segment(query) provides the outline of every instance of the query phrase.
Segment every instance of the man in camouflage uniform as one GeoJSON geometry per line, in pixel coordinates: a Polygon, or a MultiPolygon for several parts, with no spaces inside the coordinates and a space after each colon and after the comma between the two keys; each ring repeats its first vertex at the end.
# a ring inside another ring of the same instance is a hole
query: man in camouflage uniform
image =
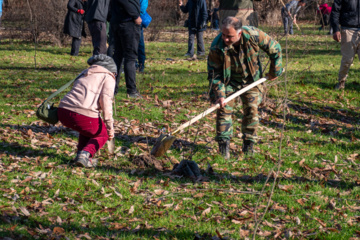
{"type": "MultiPolygon", "coordinates": [[[[237,91],[258,80],[262,77],[261,64],[259,60],[259,50],[261,49],[268,54],[271,62],[268,77],[273,80],[277,78],[282,72],[282,62],[281,45],[264,32],[254,27],[248,26],[242,26],[242,21],[233,17],[228,17],[223,20],[222,25],[221,32],[212,42],[208,58],[208,77],[211,89],[210,97],[213,102],[220,104],[221,108],[217,111],[216,128],[216,136],[215,140],[219,142],[219,149],[222,155],[227,159],[230,157],[229,148],[231,138],[233,134],[232,120],[233,110],[235,104],[235,100],[225,103],[225,98],[237,91]]],[[[259,122],[258,107],[262,100],[262,87],[258,85],[240,96],[243,104],[243,117],[242,121],[243,145],[242,151],[246,154],[253,151],[253,145],[257,139],[256,135],[259,122]]]]}

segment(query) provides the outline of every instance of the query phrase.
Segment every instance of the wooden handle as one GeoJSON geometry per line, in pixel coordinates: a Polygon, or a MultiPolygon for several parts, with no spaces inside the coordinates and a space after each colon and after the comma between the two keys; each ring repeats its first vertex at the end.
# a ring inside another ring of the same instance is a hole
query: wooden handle
{"type": "MultiPolygon", "coordinates": [[[[220,108],[220,104],[216,104],[216,105],[208,109],[202,113],[198,115],[192,119],[178,127],[172,134],[174,134],[178,132],[191,125],[200,119],[219,108],[220,108]]],[[[225,103],[227,103],[234,99],[243,93],[264,82],[267,80],[267,77],[265,77],[258,80],[242,89],[236,92],[227,98],[225,99],[225,103]]]]}

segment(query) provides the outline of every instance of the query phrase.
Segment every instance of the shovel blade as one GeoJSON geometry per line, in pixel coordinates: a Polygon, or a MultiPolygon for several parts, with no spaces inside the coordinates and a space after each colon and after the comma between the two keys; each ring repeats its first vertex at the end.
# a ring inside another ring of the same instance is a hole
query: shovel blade
{"type": "Polygon", "coordinates": [[[114,154],[115,148],[115,138],[111,138],[113,139],[107,141],[107,144],[108,150],[110,154],[114,154]]]}
{"type": "Polygon", "coordinates": [[[159,157],[165,154],[165,153],[171,146],[175,140],[176,138],[173,136],[162,134],[161,134],[159,138],[156,141],[156,142],[151,151],[151,155],[156,156],[154,157],[159,157]]]}

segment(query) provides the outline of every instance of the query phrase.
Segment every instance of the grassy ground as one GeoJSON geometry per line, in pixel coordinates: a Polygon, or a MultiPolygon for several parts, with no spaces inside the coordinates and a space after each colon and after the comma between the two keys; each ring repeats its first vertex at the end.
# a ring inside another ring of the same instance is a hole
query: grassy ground
{"type": "MultiPolygon", "coordinates": [[[[126,98],[124,80],[116,99],[116,156],[110,156],[105,148],[97,155],[101,165],[95,169],[84,169],[68,166],[76,151],[76,133],[60,125],[49,126],[36,118],[35,110],[44,99],[87,67],[86,60],[91,54],[91,45],[82,46],[80,57],[70,57],[69,47],[59,48],[43,42],[37,46],[35,69],[34,45],[17,40],[2,40],[0,47],[1,58],[0,65],[0,134],[0,212],[0,236],[16,239],[62,239],[242,239],[252,237],[256,225],[264,212],[276,176],[275,188],[268,210],[256,233],[256,238],[355,239],[360,238],[360,180],[358,172],[360,165],[359,94],[360,88],[358,59],[351,68],[345,91],[333,91],[341,58],[339,45],[323,32],[319,33],[312,25],[306,25],[296,36],[281,37],[281,27],[263,27],[279,40],[284,50],[284,63],[288,62],[286,73],[275,82],[268,83],[267,99],[260,109],[261,123],[259,138],[253,158],[245,158],[241,151],[241,105],[234,116],[236,133],[231,146],[232,158],[227,162],[217,153],[217,143],[213,139],[215,132],[215,115],[211,114],[178,135],[175,144],[160,161],[162,169],[140,168],[131,161],[136,157],[149,152],[162,127],[172,131],[181,123],[210,107],[207,98],[208,87],[205,58],[190,62],[183,57],[187,50],[186,34],[170,35],[167,41],[146,43],[147,60],[145,74],[137,74],[138,87],[145,100],[131,101],[126,98]],[[170,174],[173,164],[184,159],[196,160],[204,177],[195,181],[170,174]],[[274,174],[280,158],[280,174],[274,174]],[[286,48],[288,53],[287,61],[285,56],[286,48]]],[[[207,33],[206,49],[216,33],[207,33]]]]}

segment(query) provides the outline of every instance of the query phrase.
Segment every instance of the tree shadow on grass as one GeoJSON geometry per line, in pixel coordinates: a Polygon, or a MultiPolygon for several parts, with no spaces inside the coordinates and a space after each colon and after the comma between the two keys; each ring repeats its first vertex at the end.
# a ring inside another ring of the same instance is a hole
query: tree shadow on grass
{"type": "MultiPolygon", "coordinates": [[[[74,137],[78,137],[78,132],[60,125],[50,125],[41,121],[37,121],[38,125],[16,125],[0,124],[0,129],[7,129],[10,131],[18,131],[19,134],[22,134],[30,139],[32,134],[42,133],[47,134],[65,134],[74,137]],[[31,130],[31,133],[27,132],[31,130]]],[[[47,154],[55,155],[61,159],[63,164],[68,163],[72,159],[68,159],[64,156],[57,154],[47,153],[43,152],[46,150],[51,152],[56,150],[48,150],[48,145],[44,145],[36,146],[43,150],[37,150],[30,147],[25,147],[17,143],[18,142],[12,143],[4,141],[0,146],[0,151],[3,146],[5,152],[23,156],[30,154],[36,156],[47,156],[47,154]],[[9,148],[9,150],[5,150],[5,148],[9,148]]],[[[150,152],[156,142],[158,138],[139,135],[127,135],[115,133],[115,139],[117,142],[120,141],[122,146],[125,146],[129,148],[133,145],[137,143],[148,144],[148,152],[150,152]]],[[[173,144],[171,148],[179,151],[183,149],[191,149],[202,148],[205,146],[201,146],[193,142],[181,139],[176,139],[173,144]]],[[[105,145],[102,149],[106,149],[105,145]]]]}
{"type": "MultiPolygon", "coordinates": [[[[162,75],[165,70],[153,70],[144,74],[145,75],[154,75],[155,80],[148,80],[150,79],[142,80],[141,77],[143,75],[138,74],[137,77],[139,80],[137,85],[139,89],[141,94],[156,95],[163,100],[169,99],[174,100],[183,100],[185,96],[194,96],[194,98],[197,98],[203,94],[208,92],[208,87],[207,72],[194,72],[190,73],[185,67],[180,69],[166,71],[166,75],[164,76],[162,75]],[[199,87],[198,85],[194,84],[188,80],[184,81],[180,80],[179,76],[186,76],[193,79],[196,78],[200,78],[204,79],[205,87],[199,87]],[[173,79],[179,79],[179,82],[169,81],[168,78],[173,79]],[[151,88],[147,86],[151,82],[151,88]]],[[[120,92],[126,92],[126,86],[120,86],[120,92]]],[[[124,76],[122,73],[120,82],[125,82],[124,76]]]]}
{"type": "Polygon", "coordinates": [[[26,71],[35,71],[33,70],[39,71],[43,71],[54,72],[59,71],[66,72],[70,72],[74,74],[74,78],[75,76],[76,78],[76,74],[80,74],[84,69],[83,67],[78,69],[74,69],[73,67],[38,67],[35,69],[32,67],[31,66],[27,67],[16,66],[6,67],[1,67],[0,65],[0,70],[8,70],[21,71],[25,70],[26,71]]]}
{"type": "MultiPolygon", "coordinates": [[[[2,141],[0,144],[0,154],[5,154],[16,158],[20,157],[26,159],[28,157],[29,159],[30,157],[29,162],[35,162],[35,165],[42,165],[41,159],[35,159],[38,157],[54,157],[60,160],[60,164],[67,164],[69,161],[67,155],[63,154],[57,154],[55,149],[49,149],[48,146],[40,146],[40,149],[34,149],[30,147],[26,147],[21,145],[16,142],[10,142],[2,141]]],[[[25,161],[24,159],[22,160],[25,161]]]]}
{"type": "MultiPolygon", "coordinates": [[[[56,55],[60,55],[65,56],[67,53],[70,58],[70,48],[71,43],[65,45],[65,47],[57,47],[48,48],[49,45],[53,45],[53,43],[49,42],[42,41],[37,43],[37,46],[36,51],[38,52],[42,52],[51,54],[56,55]]],[[[17,40],[15,44],[10,38],[8,39],[2,39],[3,43],[9,45],[10,42],[12,44],[11,49],[18,51],[34,52],[34,42],[31,40],[17,40]]],[[[91,43],[84,43],[86,44],[82,44],[82,49],[80,53],[79,52],[80,57],[84,56],[88,57],[91,56],[92,52],[91,48],[88,48],[85,52],[85,48],[84,45],[89,46],[91,46],[91,43]]],[[[2,50],[0,47],[0,51],[2,50]]]]}
{"type": "MultiPolygon", "coordinates": [[[[312,185],[319,184],[323,187],[328,187],[346,190],[352,189],[357,186],[360,186],[360,180],[354,180],[354,182],[348,182],[340,180],[328,179],[325,177],[330,175],[330,171],[324,169],[323,173],[312,173],[315,174],[323,174],[325,180],[313,179],[309,179],[305,177],[298,176],[286,177],[277,177],[277,183],[280,184],[285,182],[290,182],[298,184],[304,184],[304,183],[312,185]]],[[[230,175],[233,182],[251,184],[256,182],[257,183],[265,184],[266,180],[267,180],[267,176],[263,174],[259,174],[254,176],[247,175],[239,176],[241,177],[230,175]]],[[[274,177],[272,175],[267,182],[274,182],[274,177]]]]}
{"type": "MultiPolygon", "coordinates": [[[[304,101],[295,100],[288,104],[289,108],[296,111],[298,113],[288,113],[286,116],[287,121],[297,126],[292,126],[286,125],[284,129],[292,129],[298,131],[304,131],[311,130],[331,137],[342,138],[348,138],[352,136],[356,138],[360,138],[360,131],[353,131],[358,130],[355,126],[359,123],[360,113],[353,110],[331,107],[304,101]],[[322,122],[316,119],[316,117],[329,119],[329,122],[322,122]],[[344,123],[344,125],[338,125],[331,121],[334,120],[344,123]],[[343,129],[341,133],[338,132],[339,128],[343,129]],[[349,127],[349,124],[355,127],[349,127]],[[305,125],[311,125],[309,127],[305,125]]],[[[277,118],[283,119],[282,113],[277,113],[271,110],[276,104],[269,101],[268,104],[272,108],[265,107],[259,109],[260,112],[265,112],[269,115],[275,114],[277,118]]],[[[282,124],[277,123],[273,121],[269,121],[261,120],[262,124],[275,128],[281,128],[282,124]]]]}
{"type": "MultiPolygon", "coordinates": [[[[166,168],[162,171],[157,170],[152,167],[141,169],[133,165],[125,169],[115,165],[111,164],[111,160],[105,162],[96,168],[98,170],[114,174],[125,173],[132,177],[135,175],[140,176],[149,176],[164,179],[171,177],[173,181],[178,181],[182,183],[187,182],[194,182],[194,179],[176,177],[171,175],[171,168],[166,168]]],[[[69,157],[64,154],[53,153],[54,150],[41,149],[37,150],[30,147],[26,147],[16,143],[10,143],[3,141],[0,145],[0,153],[10,154],[19,157],[23,157],[27,156],[34,157],[42,156],[45,157],[50,155],[55,157],[61,161],[59,165],[69,163],[69,157]]],[[[233,176],[230,172],[224,171],[219,174],[211,175],[202,170],[203,175],[210,178],[207,180],[218,182],[224,178],[229,179],[233,182],[238,183],[242,182],[245,183],[257,181],[264,182],[263,176],[262,174],[252,177],[244,174],[242,177],[233,176]]],[[[65,132],[63,127],[50,126],[50,129],[46,129],[46,126],[40,128],[36,125],[34,129],[32,126],[0,125],[3,127],[30,129],[36,133],[42,132],[47,133],[54,133],[65,132]]],[[[138,142],[154,144],[157,138],[148,138],[141,136],[137,136],[117,135],[116,138],[120,140],[129,141],[133,143],[138,142]]],[[[202,146],[182,140],[177,140],[174,145],[174,149],[178,151],[182,151],[184,146],[188,148],[203,148],[207,146],[201,145],[202,146]]],[[[328,185],[331,187],[348,189],[353,187],[355,183],[349,183],[330,179],[326,182],[332,182],[328,185]],[[337,184],[333,184],[334,181],[337,184]]],[[[318,181],[295,176],[294,178],[280,178],[280,180],[293,181],[299,183],[306,181],[313,183],[318,181]]],[[[354,146],[354,150],[358,149],[360,146],[354,146]]],[[[40,162],[35,165],[42,165],[42,163],[40,162]]],[[[130,164],[131,159],[128,160],[130,164]]]]}
{"type": "MultiPolygon", "coordinates": [[[[338,79],[338,69],[332,69],[334,70],[329,70],[313,71],[309,72],[305,71],[299,71],[291,70],[291,76],[296,76],[296,81],[294,78],[294,84],[303,86],[308,85],[313,85],[318,87],[324,90],[328,90],[332,92],[339,93],[344,90],[335,90],[334,87],[338,82],[337,77],[338,79]]],[[[359,70],[351,67],[349,72],[351,75],[347,79],[345,84],[345,91],[355,91],[360,92],[360,83],[357,79],[356,76],[352,75],[355,71],[359,70]]]]}
{"type": "MultiPolygon", "coordinates": [[[[25,216],[3,213],[0,216],[0,224],[6,227],[0,232],[0,236],[7,237],[14,239],[63,239],[66,237],[80,239],[93,239],[97,237],[109,239],[121,239],[128,238],[132,239],[137,238],[144,239],[174,239],[194,239],[196,233],[188,229],[182,229],[182,226],[174,226],[170,227],[165,226],[161,227],[155,227],[143,222],[140,218],[137,223],[130,223],[127,218],[114,219],[109,219],[95,225],[91,223],[83,224],[71,218],[70,212],[66,220],[64,219],[63,224],[52,223],[43,219],[30,216],[25,216]]],[[[33,215],[35,212],[30,211],[33,215]]]]}

